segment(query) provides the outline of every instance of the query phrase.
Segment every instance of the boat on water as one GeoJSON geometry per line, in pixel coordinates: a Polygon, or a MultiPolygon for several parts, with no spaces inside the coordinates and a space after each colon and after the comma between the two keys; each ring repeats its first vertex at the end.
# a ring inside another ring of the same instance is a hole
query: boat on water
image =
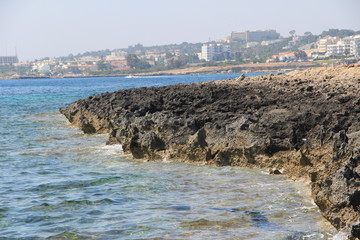
{"type": "Polygon", "coordinates": [[[135,78],[137,77],[133,75],[129,75],[124,78],[135,78]]]}

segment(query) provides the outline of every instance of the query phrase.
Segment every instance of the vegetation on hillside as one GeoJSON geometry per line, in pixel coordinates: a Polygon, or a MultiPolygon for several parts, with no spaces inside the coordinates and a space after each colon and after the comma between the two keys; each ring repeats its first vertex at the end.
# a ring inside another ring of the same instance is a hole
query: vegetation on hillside
{"type": "MultiPolygon", "coordinates": [[[[0,66],[0,74],[9,76],[17,74],[22,75],[41,74],[50,76],[61,76],[65,74],[72,74],[76,75],[87,74],[93,75],[122,74],[129,74],[143,72],[155,72],[164,70],[184,68],[191,66],[219,66],[234,65],[246,63],[261,63],[267,61],[271,56],[284,52],[295,52],[295,60],[302,61],[308,59],[304,51],[316,48],[316,42],[321,38],[326,36],[343,37],[360,34],[360,31],[344,29],[329,29],[318,35],[313,34],[310,32],[305,32],[303,36],[297,36],[295,30],[288,31],[290,36],[279,41],[269,42],[267,44],[253,43],[249,44],[243,41],[236,41],[228,43],[221,43],[230,46],[230,53],[226,52],[215,56],[213,61],[208,62],[199,59],[198,53],[201,53],[201,48],[204,43],[192,43],[184,42],[180,44],[172,44],[156,46],[145,46],[139,43],[126,48],[110,50],[89,51],[75,55],[69,54],[68,56],[51,59],[47,57],[36,61],[34,62],[49,61],[57,62],[58,66],[51,66],[51,70],[47,72],[36,68],[33,68],[31,64],[16,67],[12,65],[0,66]],[[120,66],[107,60],[107,56],[111,55],[114,51],[119,53],[121,57],[126,54],[125,59],[128,69],[120,62],[120,66]],[[91,66],[95,64],[94,68],[82,69],[82,64],[91,66]],[[96,59],[87,61],[83,57],[90,57],[96,59]],[[77,61],[82,59],[81,64],[77,61]]],[[[334,56],[330,59],[335,59],[344,60],[344,56],[334,56]]],[[[323,56],[324,63],[331,58],[323,56]]],[[[208,42],[208,44],[218,44],[218,42],[208,42]]]]}

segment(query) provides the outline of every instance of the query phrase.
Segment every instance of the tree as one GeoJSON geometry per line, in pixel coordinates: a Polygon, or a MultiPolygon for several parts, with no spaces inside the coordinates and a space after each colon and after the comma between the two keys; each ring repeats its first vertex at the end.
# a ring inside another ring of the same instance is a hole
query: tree
{"type": "Polygon", "coordinates": [[[69,70],[71,73],[76,74],[81,74],[82,72],[78,67],[74,66],[72,67],[70,67],[69,70]]]}
{"type": "Polygon", "coordinates": [[[176,58],[173,62],[174,68],[180,68],[180,67],[185,65],[186,64],[182,59],[178,58],[176,58]]]}
{"type": "Polygon", "coordinates": [[[73,54],[70,53],[67,57],[69,60],[74,60],[75,59],[73,54]]]}
{"type": "Polygon", "coordinates": [[[295,35],[296,31],[295,30],[291,30],[290,32],[289,30],[289,34],[293,37],[295,35]]]}
{"type": "Polygon", "coordinates": [[[140,61],[140,60],[137,56],[136,54],[128,54],[125,56],[126,62],[127,60],[127,65],[131,68],[136,68],[137,65],[138,67],[138,65],[140,61]]]}
{"type": "Polygon", "coordinates": [[[139,43],[133,46],[129,46],[128,48],[128,52],[131,53],[136,53],[134,52],[139,51],[144,52],[145,48],[142,44],[139,43]]]}
{"type": "Polygon", "coordinates": [[[338,37],[344,37],[354,35],[356,34],[356,32],[352,30],[346,29],[330,29],[327,31],[323,31],[320,36],[323,37],[327,36],[338,37]]]}
{"type": "Polygon", "coordinates": [[[168,52],[166,52],[165,57],[167,59],[174,57],[174,55],[172,53],[168,52]]]}
{"type": "Polygon", "coordinates": [[[301,50],[299,50],[295,52],[295,55],[296,59],[301,60],[306,59],[307,58],[307,54],[303,51],[301,50]]]}
{"type": "Polygon", "coordinates": [[[304,35],[304,42],[306,42],[308,44],[317,40],[317,36],[315,36],[310,32],[305,32],[304,35]]]}
{"type": "Polygon", "coordinates": [[[102,60],[98,62],[97,65],[98,70],[101,71],[111,70],[111,65],[106,63],[102,60]]]}
{"type": "Polygon", "coordinates": [[[238,51],[234,52],[230,55],[232,55],[231,58],[237,60],[241,60],[242,56],[242,53],[238,51]]]}
{"type": "Polygon", "coordinates": [[[137,67],[135,68],[140,69],[147,69],[151,67],[151,66],[148,62],[144,60],[140,60],[140,61],[137,67]]]}
{"type": "Polygon", "coordinates": [[[137,69],[143,69],[150,68],[151,66],[149,63],[144,60],[139,59],[137,55],[135,54],[128,54],[125,56],[127,63],[127,64],[130,68],[137,69]]]}

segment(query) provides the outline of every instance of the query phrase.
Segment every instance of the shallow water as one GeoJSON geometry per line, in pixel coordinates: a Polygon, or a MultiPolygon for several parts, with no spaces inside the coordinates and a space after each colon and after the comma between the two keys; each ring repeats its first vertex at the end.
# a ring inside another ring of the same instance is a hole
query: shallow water
{"type": "Polygon", "coordinates": [[[132,87],[151,86],[202,81],[236,77],[236,73],[226,75],[170,76],[130,79],[118,78],[66,79],[0,80],[0,239],[217,239],[331,239],[335,232],[329,225],[324,222],[317,208],[311,200],[309,190],[300,183],[290,181],[282,176],[272,176],[261,170],[227,167],[196,166],[169,162],[164,163],[142,162],[132,160],[130,156],[123,154],[119,145],[105,146],[107,135],[84,135],[79,130],[69,127],[67,120],[58,113],[58,109],[81,97],[85,97],[97,93],[132,87]]]}

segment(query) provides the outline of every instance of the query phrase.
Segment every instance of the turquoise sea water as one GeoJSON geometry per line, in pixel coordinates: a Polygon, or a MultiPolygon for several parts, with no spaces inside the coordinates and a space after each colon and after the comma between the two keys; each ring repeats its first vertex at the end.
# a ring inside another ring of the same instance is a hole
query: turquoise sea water
{"type": "Polygon", "coordinates": [[[67,121],[57,110],[80,98],[99,93],[134,87],[153,86],[195,82],[237,77],[239,74],[220,74],[216,75],[146,77],[128,79],[120,77],[104,78],[0,80],[0,239],[264,239],[331,239],[335,232],[321,217],[317,207],[311,202],[309,190],[300,183],[290,181],[282,176],[273,176],[266,174],[266,170],[257,170],[228,167],[197,166],[168,162],[164,163],[142,162],[132,160],[130,156],[123,154],[119,145],[105,146],[107,135],[85,135],[77,129],[70,128],[67,121]]]}

